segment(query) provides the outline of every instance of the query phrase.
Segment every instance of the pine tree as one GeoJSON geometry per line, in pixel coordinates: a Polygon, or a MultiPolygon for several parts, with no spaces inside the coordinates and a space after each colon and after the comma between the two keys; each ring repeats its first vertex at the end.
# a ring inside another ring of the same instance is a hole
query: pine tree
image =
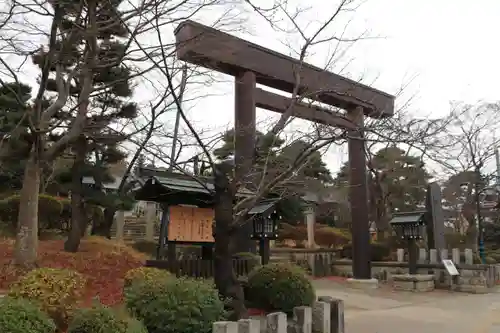
{"type": "MultiPolygon", "coordinates": [[[[425,203],[426,193],[426,189],[430,176],[419,158],[408,154],[398,147],[392,146],[380,150],[367,162],[368,166],[368,179],[371,220],[375,221],[380,232],[388,229],[388,222],[391,213],[397,211],[402,212],[415,210],[425,203]]],[[[341,169],[333,182],[341,189],[347,190],[349,186],[349,171],[348,162],[341,167],[341,169]]]]}
{"type": "MultiPolygon", "coordinates": [[[[82,3],[78,2],[60,3],[54,5],[60,9],[62,33],[65,34],[66,44],[58,40],[56,46],[60,62],[64,65],[64,70],[69,77],[78,66],[82,66],[81,75],[74,76],[71,82],[68,106],[56,114],[56,118],[60,120],[63,131],[52,131],[51,139],[56,142],[66,135],[63,127],[69,127],[68,131],[74,131],[75,126],[79,127],[78,136],[61,149],[67,149],[75,157],[70,171],[71,175],[70,183],[72,216],[70,233],[64,247],[68,251],[77,251],[81,237],[87,224],[85,213],[85,204],[98,203],[103,206],[117,204],[115,199],[105,193],[104,184],[113,180],[108,171],[108,166],[124,159],[126,155],[119,147],[127,136],[112,129],[115,125],[126,119],[131,119],[137,116],[137,105],[128,101],[132,95],[131,78],[131,70],[122,62],[128,46],[119,39],[128,35],[128,31],[120,19],[121,14],[118,8],[122,1],[95,0],[82,3]],[[94,39],[90,38],[85,31],[75,31],[74,23],[89,27],[93,26],[98,32],[94,39]],[[83,186],[82,179],[87,176],[93,178],[94,184],[90,187],[83,186]],[[86,7],[87,17],[84,21],[79,15],[80,4],[86,7]],[[67,39],[72,39],[72,43],[68,45],[67,39]],[[94,57],[88,55],[93,51],[94,57]]],[[[35,63],[43,66],[47,53],[42,50],[34,58],[35,63]]],[[[55,80],[48,79],[47,91],[57,91],[57,86],[55,80]]]]}
{"type": "MultiPolygon", "coordinates": [[[[331,183],[333,179],[323,160],[320,152],[314,152],[308,159],[307,163],[294,174],[287,183],[277,186],[273,192],[268,194],[271,197],[281,198],[277,208],[284,221],[292,224],[303,220],[302,196],[306,193],[304,191],[312,181],[321,184],[331,183]]],[[[256,144],[257,148],[255,154],[253,168],[252,172],[256,175],[256,184],[264,172],[266,178],[271,179],[283,172],[284,168],[292,164],[303,150],[308,146],[306,142],[299,140],[292,142],[289,146],[284,146],[285,141],[275,136],[265,136],[262,132],[256,131],[256,144]]],[[[214,150],[214,154],[217,159],[222,160],[233,158],[235,149],[234,142],[234,128],[224,133],[222,146],[214,150]]]]}
{"type": "Polygon", "coordinates": [[[30,140],[31,138],[28,134],[28,121],[24,114],[29,107],[29,101],[31,98],[31,87],[23,84],[15,83],[8,83],[0,86],[0,187],[0,192],[11,192],[20,190],[24,171],[25,163],[31,144],[30,140]]]}

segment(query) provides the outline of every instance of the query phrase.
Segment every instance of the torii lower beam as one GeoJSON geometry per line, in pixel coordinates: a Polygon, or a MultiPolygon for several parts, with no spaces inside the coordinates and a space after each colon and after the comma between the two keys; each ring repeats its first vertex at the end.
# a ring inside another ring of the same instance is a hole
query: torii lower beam
{"type": "MultiPolygon", "coordinates": [[[[334,112],[317,107],[308,105],[297,101],[293,107],[293,116],[299,118],[326,125],[347,129],[357,129],[356,125],[347,117],[337,112],[334,112]]],[[[293,101],[289,98],[258,88],[255,88],[255,101],[256,107],[279,113],[283,113],[292,105],[293,101]]]]}
{"type": "MultiPolygon", "coordinates": [[[[195,22],[186,20],[175,30],[178,58],[182,60],[234,76],[236,80],[235,113],[235,125],[236,139],[235,158],[239,166],[238,175],[245,175],[249,170],[253,156],[253,145],[255,138],[255,105],[279,112],[285,111],[279,106],[284,102],[255,88],[257,83],[291,93],[296,85],[296,72],[300,70],[300,93],[311,99],[347,110],[347,122],[335,116],[322,114],[323,122],[330,123],[335,126],[349,126],[349,147],[350,183],[349,194],[351,206],[353,242],[353,277],[357,279],[371,279],[371,274],[368,193],[363,131],[364,116],[377,117],[389,117],[393,115],[395,97],[388,94],[268,49],[195,22]]],[[[308,111],[299,106],[293,115],[318,122],[322,122],[316,111],[308,111]]]]}

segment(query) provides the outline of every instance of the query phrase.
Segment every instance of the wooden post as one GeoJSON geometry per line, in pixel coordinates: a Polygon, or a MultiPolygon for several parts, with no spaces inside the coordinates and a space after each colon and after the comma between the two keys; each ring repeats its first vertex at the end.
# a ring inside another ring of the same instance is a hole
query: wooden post
{"type": "Polygon", "coordinates": [[[117,211],[114,220],[115,218],[116,228],[116,237],[115,235],[116,240],[121,241],[123,240],[124,236],[124,226],[125,222],[124,211],[120,210],[118,211],[117,211]]]}
{"type": "Polygon", "coordinates": [[[157,203],[148,201],[146,204],[146,208],[145,235],[145,240],[149,241],[153,241],[154,237],[154,228],[156,221],[156,204],[157,203]]]}
{"type": "Polygon", "coordinates": [[[160,228],[158,244],[157,249],[157,254],[156,258],[159,260],[163,259],[165,254],[165,248],[167,244],[168,240],[168,232],[169,212],[169,208],[168,206],[164,204],[160,204],[162,209],[162,214],[160,224],[160,228]]]}
{"type": "MultiPolygon", "coordinates": [[[[254,157],[256,124],[255,90],[256,86],[256,75],[252,72],[245,72],[235,77],[235,172],[236,178],[244,186],[247,181],[249,181],[248,176],[252,167],[254,157]]],[[[250,238],[252,231],[252,226],[250,222],[239,229],[236,236],[237,239],[234,243],[234,252],[250,252],[255,253],[255,244],[250,238]]]]}
{"type": "Polygon", "coordinates": [[[405,250],[402,248],[398,248],[397,251],[397,262],[404,262],[404,260],[405,250]]]}
{"type": "Polygon", "coordinates": [[[311,204],[307,209],[305,212],[306,225],[307,229],[307,248],[314,248],[315,244],[314,234],[315,224],[315,215],[314,206],[311,204]]]}
{"type": "Polygon", "coordinates": [[[255,142],[255,121],[256,115],[255,98],[256,78],[254,73],[250,72],[246,72],[235,78],[235,158],[236,176],[239,181],[244,181],[245,177],[252,166],[254,154],[255,142]]]}
{"type": "Polygon", "coordinates": [[[415,239],[410,239],[406,242],[408,242],[408,259],[409,275],[413,275],[417,274],[417,264],[418,248],[415,239]]]}
{"type": "Polygon", "coordinates": [[[264,265],[268,264],[270,260],[270,243],[269,239],[265,239],[263,238],[259,240],[259,254],[261,257],[261,264],[264,265]]]}
{"type": "Polygon", "coordinates": [[[348,131],[349,171],[350,175],[349,180],[349,199],[351,207],[353,258],[352,263],[353,279],[371,279],[371,262],[370,239],[369,220],[368,191],[364,137],[363,132],[364,116],[362,107],[357,107],[348,111],[348,116],[351,121],[357,125],[356,129],[348,131]]]}
{"type": "MultiPolygon", "coordinates": [[[[307,248],[314,248],[315,246],[314,232],[315,226],[315,215],[314,206],[311,202],[305,212],[305,215],[307,231],[307,248]]],[[[308,256],[308,260],[309,266],[314,277],[315,275],[315,254],[309,254],[308,256]]]]}

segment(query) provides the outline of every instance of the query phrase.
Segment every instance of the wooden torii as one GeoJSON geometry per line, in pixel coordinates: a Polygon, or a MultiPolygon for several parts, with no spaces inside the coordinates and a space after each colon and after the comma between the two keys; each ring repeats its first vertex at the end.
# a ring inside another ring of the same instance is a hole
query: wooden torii
{"type": "MultiPolygon", "coordinates": [[[[286,111],[293,101],[289,98],[266,91],[256,87],[257,83],[292,94],[297,83],[296,76],[298,70],[300,75],[300,93],[311,99],[346,110],[347,115],[298,103],[294,106],[293,116],[319,123],[342,128],[348,130],[348,143],[350,174],[349,198],[351,207],[353,256],[353,278],[358,279],[371,279],[368,193],[365,152],[362,130],[365,116],[378,118],[391,117],[394,112],[394,96],[276,52],[199,23],[188,20],[181,23],[175,31],[178,59],[224,73],[235,77],[235,157],[237,177],[248,173],[252,165],[255,141],[256,107],[282,113],[286,111]]],[[[245,234],[249,235],[248,231],[244,229],[245,234]]]]}

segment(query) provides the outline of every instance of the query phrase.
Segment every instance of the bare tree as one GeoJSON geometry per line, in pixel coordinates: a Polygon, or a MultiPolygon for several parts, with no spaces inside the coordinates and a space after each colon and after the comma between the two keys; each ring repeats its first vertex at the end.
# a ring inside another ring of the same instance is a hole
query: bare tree
{"type": "MultiPolygon", "coordinates": [[[[413,116],[410,109],[400,108],[394,117],[387,119],[377,121],[373,121],[366,126],[367,136],[366,145],[367,165],[370,178],[370,198],[372,210],[372,218],[377,225],[377,229],[382,235],[389,230],[389,222],[391,211],[389,212],[391,195],[390,190],[384,183],[384,179],[391,170],[378,170],[373,162],[376,153],[382,150],[391,147],[396,147],[403,152],[406,157],[411,156],[417,156],[421,161],[421,166],[416,166],[419,170],[424,166],[428,153],[440,149],[445,149],[448,144],[439,140],[452,119],[448,116],[435,119],[418,119],[413,116]]],[[[425,184],[420,184],[425,188],[425,184]]],[[[407,102],[403,105],[408,106],[407,102]]],[[[420,204],[424,204],[423,200],[420,204]]]]}
{"type": "Polygon", "coordinates": [[[495,150],[500,143],[498,136],[500,125],[495,121],[499,108],[498,103],[480,103],[475,104],[453,103],[450,115],[451,122],[444,133],[442,140],[448,144],[448,148],[444,150],[431,151],[429,155],[442,166],[445,172],[450,175],[445,184],[444,197],[452,206],[459,207],[460,214],[467,222],[468,244],[477,250],[477,240],[479,235],[477,225],[481,223],[481,202],[485,187],[490,182],[493,168],[489,164],[494,156],[495,150]]]}

